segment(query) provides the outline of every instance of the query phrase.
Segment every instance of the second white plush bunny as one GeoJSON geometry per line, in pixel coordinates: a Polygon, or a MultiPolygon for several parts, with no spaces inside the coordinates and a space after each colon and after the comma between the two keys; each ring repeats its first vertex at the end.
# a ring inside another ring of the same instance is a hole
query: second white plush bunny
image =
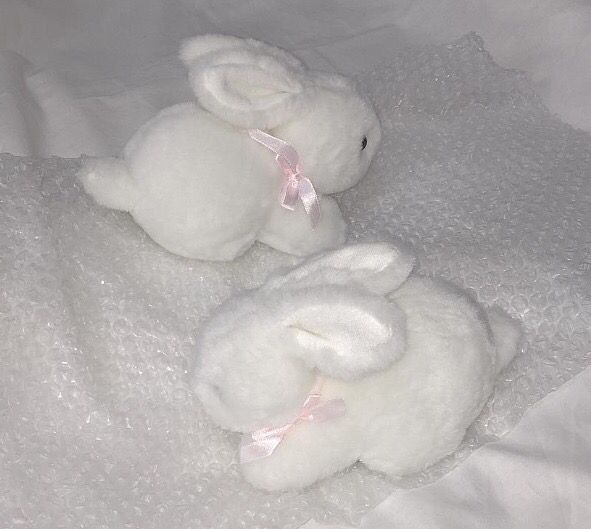
{"type": "Polygon", "coordinates": [[[300,61],[286,52],[258,41],[218,35],[206,35],[186,41],[181,50],[198,103],[181,104],[164,110],[140,129],[126,146],[122,158],[88,158],[79,174],[85,189],[100,205],[129,212],[153,239],[171,252],[187,257],[212,260],[230,260],[241,254],[257,240],[287,253],[305,255],[341,245],[345,239],[345,223],[335,199],[321,195],[342,191],[356,184],[366,172],[380,141],[381,134],[378,119],[369,102],[343,77],[308,70],[300,61]],[[248,131],[263,131],[288,144],[299,157],[299,164],[290,168],[296,185],[303,177],[309,194],[318,193],[321,213],[319,220],[306,214],[306,198],[280,203],[279,198],[285,183],[273,152],[251,137],[248,131]]]}
{"type": "Polygon", "coordinates": [[[498,309],[486,311],[462,291],[447,282],[416,276],[408,279],[413,267],[413,256],[389,244],[359,244],[318,256],[286,274],[269,280],[264,286],[224,303],[200,331],[193,385],[207,412],[221,427],[244,433],[241,456],[244,475],[255,486],[270,490],[304,487],[360,460],[372,469],[398,477],[421,470],[455,450],[490,396],[497,375],[517,353],[521,327],[498,309]]]}

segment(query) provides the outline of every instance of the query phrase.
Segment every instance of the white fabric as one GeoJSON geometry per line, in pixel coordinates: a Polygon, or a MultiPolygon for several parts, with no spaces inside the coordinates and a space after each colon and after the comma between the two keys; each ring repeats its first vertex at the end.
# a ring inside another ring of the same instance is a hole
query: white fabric
{"type": "MultiPolygon", "coordinates": [[[[421,488],[397,491],[373,510],[362,517],[359,527],[363,529],[487,529],[495,528],[512,529],[586,529],[591,519],[591,381],[591,367],[537,404],[525,414],[518,426],[502,440],[490,443],[476,452],[464,463],[439,481],[421,488]]],[[[343,525],[325,525],[312,520],[303,525],[301,529],[348,529],[343,525]]]]}
{"type": "Polygon", "coordinates": [[[314,66],[335,68],[345,73],[356,73],[390,58],[393,51],[409,44],[448,41],[472,30],[482,35],[488,48],[502,65],[527,70],[550,109],[574,125],[591,131],[591,6],[574,0],[542,0],[522,2],[511,0],[372,0],[336,3],[312,0],[249,2],[242,0],[73,0],[3,0],[0,9],[0,153],[72,156],[80,154],[107,155],[117,154],[136,129],[163,107],[191,98],[185,75],[176,56],[180,39],[208,32],[220,32],[257,38],[296,52],[314,66]]]}

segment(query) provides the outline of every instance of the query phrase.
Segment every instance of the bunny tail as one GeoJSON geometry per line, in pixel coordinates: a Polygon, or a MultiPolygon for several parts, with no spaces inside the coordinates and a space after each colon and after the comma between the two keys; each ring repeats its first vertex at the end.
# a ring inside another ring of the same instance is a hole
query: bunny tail
{"type": "Polygon", "coordinates": [[[497,373],[500,373],[513,359],[519,350],[522,338],[522,331],[519,323],[500,309],[494,308],[488,312],[488,316],[489,322],[492,332],[497,354],[497,373]]]}
{"type": "Polygon", "coordinates": [[[78,173],[78,177],[82,183],[86,192],[94,198],[97,203],[108,208],[126,211],[130,211],[136,199],[136,188],[124,161],[116,158],[94,158],[88,157],[83,160],[82,167],[78,173]]]}

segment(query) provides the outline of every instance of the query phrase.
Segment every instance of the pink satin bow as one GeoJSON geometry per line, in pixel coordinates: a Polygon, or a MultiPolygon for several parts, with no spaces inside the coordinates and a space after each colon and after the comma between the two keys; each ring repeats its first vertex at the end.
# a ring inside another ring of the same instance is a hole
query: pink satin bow
{"type": "Polygon", "coordinates": [[[268,427],[257,430],[244,436],[240,448],[240,463],[242,464],[270,456],[283,440],[288,431],[301,422],[322,422],[343,416],[346,412],[346,407],[343,399],[333,399],[322,403],[320,393],[323,381],[319,380],[307,397],[295,418],[284,425],[272,428],[268,427]]]}
{"type": "Polygon", "coordinates": [[[251,138],[276,154],[275,158],[283,174],[285,179],[280,196],[281,205],[285,208],[293,211],[299,198],[302,202],[305,210],[310,217],[313,227],[316,226],[320,219],[320,206],[318,197],[312,182],[306,177],[302,175],[297,151],[288,143],[259,129],[249,129],[249,135],[251,138]]]}

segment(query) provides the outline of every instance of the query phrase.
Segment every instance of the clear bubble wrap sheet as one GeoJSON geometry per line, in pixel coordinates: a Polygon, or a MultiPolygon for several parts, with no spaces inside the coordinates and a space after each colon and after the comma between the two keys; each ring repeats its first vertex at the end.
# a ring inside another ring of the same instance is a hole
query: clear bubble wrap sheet
{"type": "Polygon", "coordinates": [[[507,432],[526,408],[588,365],[591,358],[591,137],[566,126],[546,110],[522,73],[497,67],[477,36],[471,35],[449,45],[409,50],[394,56],[389,64],[358,79],[364,90],[374,100],[382,120],[385,140],[368,176],[357,187],[338,198],[351,225],[351,240],[399,239],[411,244],[419,256],[421,273],[441,275],[472,291],[482,303],[499,305],[523,322],[527,337],[523,351],[498,382],[493,397],[455,455],[419,475],[397,482],[357,465],[304,491],[271,494],[257,491],[241,479],[236,454],[238,435],[224,432],[210,422],[187,384],[199,324],[212,308],[239,290],[260,284],[270,272],[298,260],[258,245],[233,263],[200,263],[171,255],[152,242],[127,214],[103,209],[84,195],[74,176],[80,160],[19,158],[4,154],[0,159],[1,353],[0,392],[0,528],[71,529],[295,528],[312,517],[325,522],[353,522],[397,487],[419,486],[442,475],[478,446],[507,432]]]}

